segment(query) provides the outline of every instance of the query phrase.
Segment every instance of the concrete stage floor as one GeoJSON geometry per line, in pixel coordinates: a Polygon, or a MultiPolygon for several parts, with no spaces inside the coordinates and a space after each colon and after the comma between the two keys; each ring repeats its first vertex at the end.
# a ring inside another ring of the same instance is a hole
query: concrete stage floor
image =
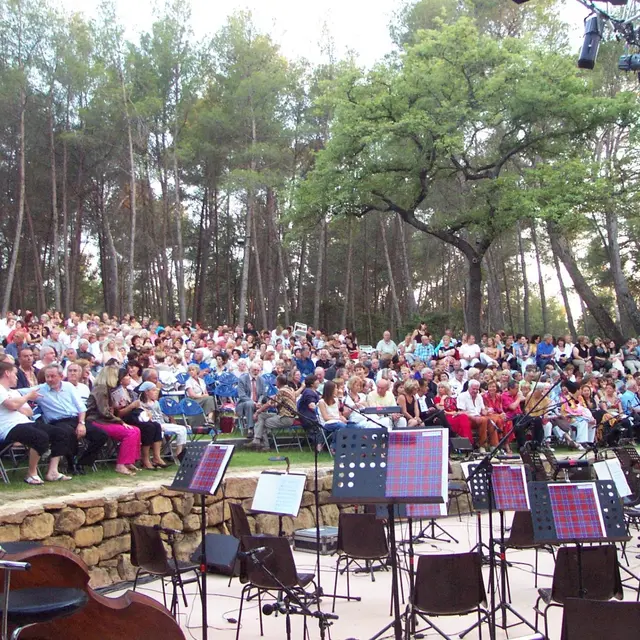
{"type": "MultiPolygon", "coordinates": [[[[337,600],[336,613],[339,617],[330,629],[330,637],[334,640],[368,640],[392,620],[389,614],[391,587],[391,572],[375,572],[375,582],[366,574],[351,575],[351,594],[363,597],[361,602],[337,600]]],[[[228,587],[228,577],[208,574],[208,639],[235,639],[236,625],[228,619],[237,619],[241,586],[237,578],[228,587]]],[[[508,559],[513,565],[509,571],[513,607],[528,620],[534,621],[533,607],[537,597],[533,575],[534,551],[514,551],[507,552],[508,559]]],[[[476,516],[463,516],[461,523],[455,515],[437,521],[459,540],[459,544],[440,541],[427,541],[415,545],[416,555],[463,552],[474,546],[477,541],[476,516]]],[[[188,585],[187,591],[190,606],[185,610],[181,603],[179,621],[187,639],[198,640],[202,639],[200,598],[195,597],[196,585],[188,585]]],[[[260,637],[257,598],[244,605],[240,636],[241,640],[252,640],[260,637]]],[[[441,617],[434,620],[442,629],[455,637],[476,620],[475,615],[463,617],[441,617]]],[[[264,616],[264,640],[282,640],[286,637],[284,616],[264,616]]],[[[332,593],[336,556],[321,556],[321,585],[325,593],[332,593]]],[[[539,587],[550,587],[554,563],[550,553],[541,550],[539,557],[539,587]]],[[[640,576],[640,561],[634,557],[639,553],[637,531],[632,530],[633,538],[628,544],[629,570],[640,576]]],[[[315,555],[294,551],[298,572],[315,572],[315,555]]],[[[562,609],[552,607],[549,617],[551,639],[560,639],[562,609]]],[[[521,624],[508,630],[508,634],[498,627],[497,638],[522,638],[534,633],[527,626],[521,624]]],[[[160,583],[156,581],[141,586],[139,591],[162,601],[160,583]]],[[[636,601],[638,580],[631,579],[624,583],[624,600],[636,601]]],[[[292,639],[303,640],[302,616],[292,616],[292,639]]],[[[321,638],[316,619],[309,619],[310,639],[321,638]]],[[[338,581],[338,593],[346,594],[346,578],[343,574],[338,581]]],[[[398,540],[407,537],[406,523],[396,528],[398,540]]],[[[486,514],[483,518],[483,540],[488,540],[488,520],[486,514]]],[[[332,600],[325,597],[322,604],[322,611],[331,611],[332,600]]],[[[471,639],[479,637],[476,629],[465,637],[471,639]]],[[[484,569],[485,585],[488,591],[488,567],[484,569]]],[[[483,637],[488,638],[488,627],[483,624],[483,637]]],[[[426,637],[440,637],[430,629],[426,637]]],[[[394,635],[389,631],[381,637],[389,638],[394,635]]],[[[508,623],[516,622],[515,618],[509,616],[508,623]]],[[[623,581],[629,575],[622,570],[623,581]]],[[[622,558],[621,567],[627,567],[626,562],[622,558]]],[[[405,597],[407,593],[407,583],[405,575],[405,597]]],[[[509,514],[507,524],[512,520],[509,514]]]]}

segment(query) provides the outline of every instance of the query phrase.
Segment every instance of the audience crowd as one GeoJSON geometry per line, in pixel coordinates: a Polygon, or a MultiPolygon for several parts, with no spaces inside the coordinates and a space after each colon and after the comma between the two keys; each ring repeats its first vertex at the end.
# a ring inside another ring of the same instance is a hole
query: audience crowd
{"type": "Polygon", "coordinates": [[[269,450],[268,430],[299,424],[313,433],[317,421],[329,436],[344,426],[398,429],[442,425],[480,451],[501,442],[508,453],[514,440],[522,447],[528,439],[549,445],[559,442],[580,450],[596,441],[614,442],[623,434],[634,438],[640,435],[640,400],[638,394],[640,348],[635,338],[623,345],[598,337],[508,335],[503,330],[494,335],[432,335],[424,322],[396,343],[387,330],[376,345],[360,345],[355,334],[345,329],[333,335],[304,325],[257,330],[254,325],[206,327],[189,321],[164,327],[154,320],[126,315],[122,318],[71,313],[66,319],[54,311],[38,317],[17,311],[0,320],[0,452],[15,442],[29,446],[29,468],[26,483],[42,484],[37,464],[48,451],[46,481],[66,480],[93,464],[108,439],[119,442],[116,471],[126,475],[167,465],[160,454],[164,435],[173,434],[178,457],[187,441],[187,428],[164,416],[158,401],[160,395],[180,389],[200,406],[209,420],[215,420],[217,405],[211,390],[211,380],[236,381],[235,413],[250,435],[247,448],[269,450]],[[59,461],[66,460],[66,474],[58,470],[59,461]],[[368,407],[382,409],[373,415],[362,410],[368,407]]]}

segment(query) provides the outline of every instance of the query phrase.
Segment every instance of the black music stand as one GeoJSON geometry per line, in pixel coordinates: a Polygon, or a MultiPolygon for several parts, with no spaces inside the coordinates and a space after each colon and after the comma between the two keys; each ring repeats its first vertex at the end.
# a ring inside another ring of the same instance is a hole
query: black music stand
{"type": "Polygon", "coordinates": [[[171,486],[169,488],[173,490],[201,495],[201,543],[200,566],[202,613],[202,640],[207,640],[208,632],[206,578],[207,572],[206,527],[206,495],[215,495],[225,474],[234,449],[234,445],[224,445],[206,441],[188,442],[185,446],[185,454],[171,486]]]}
{"type": "Polygon", "coordinates": [[[466,462],[461,465],[465,479],[467,483],[471,497],[472,507],[476,514],[476,520],[478,535],[478,541],[472,549],[480,554],[482,564],[490,564],[490,547],[483,541],[482,534],[482,511],[489,511],[489,479],[485,468],[478,469],[480,461],[475,462],[466,462]],[[486,550],[488,555],[484,555],[486,550]]]}
{"type": "Polygon", "coordinates": [[[345,428],[336,432],[336,445],[332,497],[331,502],[339,504],[386,504],[388,513],[390,560],[392,575],[392,608],[394,620],[370,639],[375,640],[385,634],[390,629],[394,630],[394,640],[402,640],[403,630],[400,610],[398,565],[396,556],[395,519],[395,504],[439,504],[444,502],[442,495],[420,495],[429,480],[425,464],[435,464],[435,460],[423,460],[415,443],[415,438],[423,432],[413,430],[389,432],[385,429],[373,429],[345,428]],[[410,465],[398,464],[398,453],[403,447],[412,451],[410,462],[420,463],[420,474],[410,465]]]}
{"type": "MultiPolygon", "coordinates": [[[[525,468],[521,465],[496,464],[491,466],[491,478],[492,504],[500,515],[499,559],[500,563],[499,586],[499,602],[494,605],[489,613],[489,620],[496,619],[497,613],[501,613],[501,621],[494,624],[506,631],[513,626],[524,624],[537,633],[537,629],[516,610],[507,599],[508,584],[505,540],[505,511],[530,511],[530,507],[525,468]],[[506,620],[508,611],[520,621],[509,625],[506,620]]],[[[475,491],[478,506],[489,504],[490,497],[488,493],[489,489],[488,476],[486,470],[482,469],[471,480],[472,500],[475,491]],[[480,495],[484,489],[485,495],[480,495]]],[[[477,627],[477,622],[459,636],[464,637],[468,632],[477,627]]],[[[495,570],[492,565],[491,571],[495,570]]]]}
{"type": "Polygon", "coordinates": [[[632,538],[626,532],[622,507],[614,482],[609,479],[574,483],[553,483],[535,482],[529,483],[529,491],[535,542],[558,545],[565,544],[575,544],[578,561],[578,597],[583,598],[587,596],[584,589],[582,559],[582,545],[586,543],[613,542],[626,542],[632,538]]]}
{"type": "Polygon", "coordinates": [[[264,471],[259,475],[256,491],[253,498],[251,509],[251,513],[263,513],[277,515],[279,522],[279,536],[283,537],[283,516],[297,517],[299,512],[306,481],[306,474],[272,471],[264,471]]]}

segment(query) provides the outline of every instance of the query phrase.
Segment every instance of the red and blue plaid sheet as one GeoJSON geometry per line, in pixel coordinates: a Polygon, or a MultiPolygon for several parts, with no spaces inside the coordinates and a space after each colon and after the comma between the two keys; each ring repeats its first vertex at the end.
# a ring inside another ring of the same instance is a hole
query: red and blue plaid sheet
{"type": "Polygon", "coordinates": [[[189,485],[189,490],[200,493],[210,492],[212,489],[225,457],[227,448],[213,445],[207,446],[207,448],[189,485]]]}
{"type": "Polygon", "coordinates": [[[385,496],[391,498],[408,498],[413,497],[422,498],[442,495],[442,471],[443,465],[441,436],[425,436],[423,431],[417,431],[393,431],[389,433],[386,486],[385,496]]]}
{"type": "Polygon", "coordinates": [[[565,484],[549,485],[549,492],[553,515],[557,538],[561,540],[583,540],[604,538],[606,534],[601,517],[599,500],[593,484],[565,484]]]}
{"type": "Polygon", "coordinates": [[[494,500],[496,509],[500,511],[530,511],[526,482],[523,472],[522,466],[499,465],[494,465],[492,473],[492,481],[494,500]]]}

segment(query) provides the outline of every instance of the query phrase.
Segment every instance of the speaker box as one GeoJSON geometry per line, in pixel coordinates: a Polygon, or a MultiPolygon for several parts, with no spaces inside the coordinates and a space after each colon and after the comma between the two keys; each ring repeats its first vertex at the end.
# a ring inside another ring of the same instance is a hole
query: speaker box
{"type": "MultiPolygon", "coordinates": [[[[207,534],[205,538],[207,565],[207,572],[220,574],[230,576],[237,576],[237,554],[239,549],[240,541],[235,536],[220,534],[207,534]]],[[[200,563],[201,546],[200,544],[191,557],[191,561],[195,563],[200,563]]]]}

